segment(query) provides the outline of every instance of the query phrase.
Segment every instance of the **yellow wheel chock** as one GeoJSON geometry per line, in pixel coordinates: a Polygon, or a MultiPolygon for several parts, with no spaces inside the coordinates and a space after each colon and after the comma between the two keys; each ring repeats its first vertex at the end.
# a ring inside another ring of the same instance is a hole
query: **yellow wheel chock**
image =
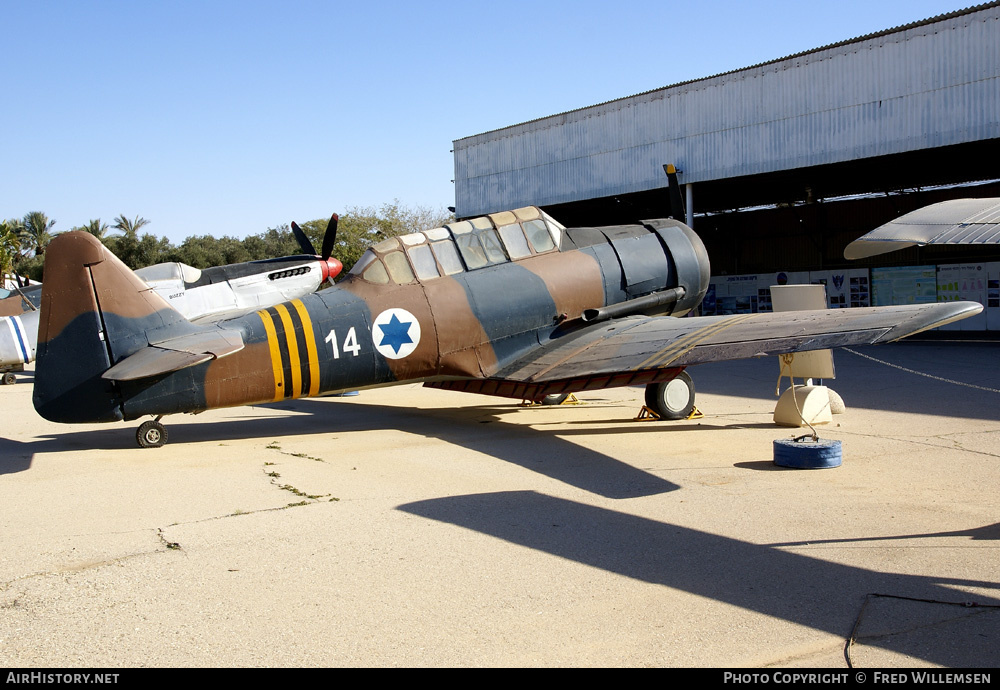
{"type": "MultiPolygon", "coordinates": [[[[641,409],[638,415],[634,419],[634,421],[656,421],[661,419],[660,415],[650,408],[644,405],[641,409]]],[[[704,414],[694,407],[689,415],[684,420],[698,419],[703,418],[704,414]]]]}
{"type": "Polygon", "coordinates": [[[577,398],[573,393],[563,395],[545,396],[549,399],[556,398],[563,398],[557,402],[545,402],[546,399],[535,401],[523,399],[519,405],[523,407],[542,406],[565,405],[580,405],[584,403],[577,398]]]}

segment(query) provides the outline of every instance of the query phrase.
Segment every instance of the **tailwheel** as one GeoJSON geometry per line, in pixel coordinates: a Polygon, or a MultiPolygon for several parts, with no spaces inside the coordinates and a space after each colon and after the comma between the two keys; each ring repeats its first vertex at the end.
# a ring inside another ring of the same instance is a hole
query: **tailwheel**
{"type": "Polygon", "coordinates": [[[693,381],[687,373],[683,371],[669,381],[647,385],[645,391],[645,405],[661,419],[674,420],[688,419],[695,410],[695,391],[693,381]]]}
{"type": "Polygon", "coordinates": [[[136,437],[138,445],[143,448],[150,448],[161,447],[166,443],[168,436],[167,431],[158,418],[144,422],[139,426],[136,433],[136,437]]]}

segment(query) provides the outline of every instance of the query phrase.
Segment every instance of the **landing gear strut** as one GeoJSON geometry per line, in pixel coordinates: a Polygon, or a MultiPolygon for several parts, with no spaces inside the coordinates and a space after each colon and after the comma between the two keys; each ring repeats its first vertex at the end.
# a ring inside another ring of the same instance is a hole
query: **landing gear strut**
{"type": "Polygon", "coordinates": [[[143,448],[150,448],[161,447],[166,443],[168,436],[166,428],[160,422],[161,416],[155,419],[144,422],[138,427],[136,434],[136,439],[139,446],[143,448]]]}
{"type": "Polygon", "coordinates": [[[683,371],[669,381],[646,385],[645,396],[646,407],[653,411],[660,419],[673,420],[688,419],[691,415],[695,408],[695,391],[693,381],[687,373],[683,371]]]}

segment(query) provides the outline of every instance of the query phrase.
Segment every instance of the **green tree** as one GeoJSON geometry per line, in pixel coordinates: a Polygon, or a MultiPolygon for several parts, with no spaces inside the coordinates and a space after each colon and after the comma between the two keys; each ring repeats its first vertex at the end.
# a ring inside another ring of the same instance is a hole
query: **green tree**
{"type": "MultiPolygon", "coordinates": [[[[200,268],[301,254],[302,250],[288,226],[283,225],[240,239],[229,237],[217,238],[207,235],[189,237],[179,246],[174,246],[166,239],[147,234],[140,236],[138,230],[151,222],[138,216],[131,220],[121,213],[110,226],[97,219],[72,229],[89,232],[99,239],[128,266],[134,269],[161,262],[176,261],[200,268]]],[[[367,248],[390,237],[441,226],[454,219],[450,212],[422,207],[406,207],[397,200],[378,207],[350,207],[340,215],[333,255],[349,270],[367,248]]],[[[42,280],[43,252],[52,236],[51,229],[54,222],[39,212],[32,212],[20,220],[3,221],[23,239],[21,253],[12,260],[15,270],[36,280],[42,280]]],[[[327,217],[302,223],[302,227],[316,249],[320,253],[328,222],[327,217]]]]}
{"type": "Polygon", "coordinates": [[[87,224],[71,228],[75,231],[84,231],[93,235],[103,242],[109,235],[106,233],[111,229],[107,223],[103,223],[100,219],[92,219],[87,224]]]}
{"type": "Polygon", "coordinates": [[[109,236],[105,241],[105,246],[130,268],[135,269],[167,261],[174,251],[173,247],[167,238],[159,238],[147,233],[139,237],[132,235],[109,236]]]}
{"type": "MultiPolygon", "coordinates": [[[[443,209],[437,210],[422,206],[406,207],[396,200],[378,207],[350,207],[339,216],[337,238],[332,255],[343,263],[345,275],[369,247],[391,237],[439,227],[454,220],[453,214],[443,209]]],[[[327,218],[303,223],[301,226],[319,252],[327,225],[327,218]]]]}
{"type": "Polygon", "coordinates": [[[124,214],[120,214],[114,221],[113,228],[122,231],[124,236],[129,237],[138,241],[138,230],[151,222],[144,218],[138,216],[133,220],[128,219],[124,214]]]}
{"type": "Polygon", "coordinates": [[[20,225],[15,221],[5,220],[0,222],[0,274],[4,279],[13,274],[15,262],[19,257],[19,252],[21,244],[20,225]]]}
{"type": "Polygon", "coordinates": [[[263,233],[247,236],[242,242],[250,260],[260,260],[300,254],[304,252],[295,239],[288,225],[283,224],[275,228],[269,228],[263,233]]]}
{"type": "Polygon", "coordinates": [[[23,219],[22,243],[24,247],[33,252],[37,256],[43,255],[46,247],[54,236],[52,229],[56,221],[48,219],[46,215],[39,211],[33,211],[26,214],[23,219]]]}
{"type": "Polygon", "coordinates": [[[200,268],[238,263],[254,260],[253,256],[247,251],[244,241],[228,236],[217,238],[207,235],[189,237],[170,254],[169,260],[176,261],[200,268]]]}

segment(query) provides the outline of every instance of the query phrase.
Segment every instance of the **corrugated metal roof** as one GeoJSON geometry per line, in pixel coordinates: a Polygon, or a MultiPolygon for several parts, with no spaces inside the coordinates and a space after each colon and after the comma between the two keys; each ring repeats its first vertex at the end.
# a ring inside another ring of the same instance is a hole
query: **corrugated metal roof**
{"type": "Polygon", "coordinates": [[[797,53],[744,67],[699,78],[680,82],[623,97],[522,122],[454,140],[455,144],[465,140],[498,132],[523,125],[560,117],[625,100],[647,95],[662,91],[738,73],[803,57],[827,50],[849,45],[931,24],[955,17],[966,15],[990,8],[1000,6],[1000,0],[996,0],[917,21],[833,43],[797,53]]]}
{"type": "Polygon", "coordinates": [[[454,148],[456,211],[460,218],[533,203],[544,206],[662,188],[667,183],[661,165],[672,162],[682,170],[684,183],[697,183],[849,161],[1000,138],[1000,0],[719,75],[691,81],[457,140],[454,148]]]}

